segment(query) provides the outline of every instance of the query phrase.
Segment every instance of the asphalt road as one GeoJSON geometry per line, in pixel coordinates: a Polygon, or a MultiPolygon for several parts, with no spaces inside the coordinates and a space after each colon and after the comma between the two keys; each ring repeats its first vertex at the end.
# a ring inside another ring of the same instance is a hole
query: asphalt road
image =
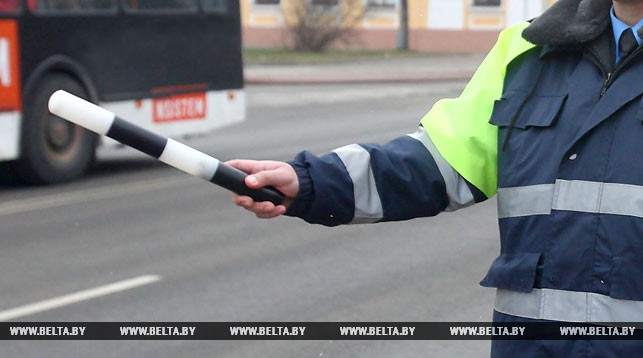
{"type": "MultiPolygon", "coordinates": [[[[458,212],[405,222],[328,228],[309,225],[295,218],[260,220],[231,204],[227,191],[178,172],[130,150],[100,151],[100,163],[85,179],[66,185],[36,188],[0,184],[0,317],[12,321],[361,321],[490,321],[493,291],[476,285],[498,252],[495,199],[458,212]],[[110,293],[93,290],[116,282],[125,287],[110,293]],[[73,300],[77,292],[88,294],[84,299],[73,300]],[[46,301],[60,304],[32,306],[46,301]]],[[[247,122],[224,129],[207,136],[189,139],[187,143],[220,158],[288,159],[304,148],[318,154],[352,142],[382,142],[415,130],[420,118],[438,98],[456,95],[464,84],[459,82],[436,83],[304,86],[249,86],[247,122]]],[[[476,357],[488,355],[488,341],[6,341],[0,343],[0,357],[132,357],[476,357]]]]}

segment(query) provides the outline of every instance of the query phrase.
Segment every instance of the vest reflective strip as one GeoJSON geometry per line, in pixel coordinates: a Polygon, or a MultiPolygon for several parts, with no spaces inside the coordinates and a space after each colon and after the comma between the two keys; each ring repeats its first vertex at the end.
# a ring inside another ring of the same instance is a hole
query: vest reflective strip
{"type": "Polygon", "coordinates": [[[500,218],[517,217],[535,215],[547,215],[553,210],[622,215],[643,218],[643,186],[614,183],[608,183],[574,180],[558,180],[553,184],[546,184],[520,187],[498,188],[498,214],[500,218]]]}
{"type": "Polygon", "coordinates": [[[374,175],[372,171],[369,152],[357,144],[353,144],[333,150],[343,162],[353,183],[355,207],[355,213],[351,224],[368,223],[373,223],[383,218],[383,209],[378,191],[375,182],[374,175]]]}
{"type": "Polygon", "coordinates": [[[445,211],[454,211],[474,204],[475,201],[472,193],[464,178],[445,160],[429,137],[424,128],[420,126],[417,132],[407,135],[417,140],[422,143],[434,159],[444,181],[446,186],[446,191],[449,201],[449,203],[445,211]]]}
{"type": "Polygon", "coordinates": [[[495,310],[502,313],[527,318],[571,322],[643,322],[643,301],[638,301],[615,299],[608,296],[595,293],[547,289],[534,289],[528,293],[497,289],[495,301],[495,310]]]}

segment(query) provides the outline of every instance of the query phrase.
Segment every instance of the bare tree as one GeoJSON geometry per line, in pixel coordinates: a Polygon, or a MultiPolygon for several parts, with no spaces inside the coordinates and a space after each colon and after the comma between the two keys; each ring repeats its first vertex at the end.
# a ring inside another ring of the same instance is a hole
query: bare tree
{"type": "Polygon", "coordinates": [[[290,0],[285,10],[288,26],[288,32],[291,37],[294,49],[300,51],[309,51],[318,52],[323,51],[333,44],[340,43],[350,43],[356,36],[355,27],[362,21],[365,11],[362,0],[290,0]]]}

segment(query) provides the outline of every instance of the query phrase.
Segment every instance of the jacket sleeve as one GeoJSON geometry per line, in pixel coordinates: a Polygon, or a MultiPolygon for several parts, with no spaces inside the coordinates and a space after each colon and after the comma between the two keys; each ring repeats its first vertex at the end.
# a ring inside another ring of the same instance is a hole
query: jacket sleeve
{"type": "Polygon", "coordinates": [[[300,217],[308,222],[331,226],[352,223],[368,223],[405,220],[418,217],[433,216],[444,210],[452,211],[486,199],[484,195],[460,176],[442,157],[421,126],[416,133],[403,136],[383,145],[365,144],[354,144],[339,148],[319,157],[307,152],[302,152],[290,163],[297,173],[300,185],[300,192],[285,215],[300,217]]]}
{"type": "Polygon", "coordinates": [[[489,123],[494,105],[501,98],[507,66],[515,59],[536,46],[522,38],[521,33],[529,24],[522,22],[502,31],[497,42],[458,98],[438,101],[421,121],[421,127],[416,133],[398,138],[384,145],[355,144],[339,148],[328,154],[318,157],[303,151],[291,163],[299,177],[300,192],[285,214],[300,217],[309,222],[331,226],[350,223],[363,223],[401,220],[434,215],[442,211],[452,211],[486,199],[495,194],[497,187],[497,128],[489,123]]]}

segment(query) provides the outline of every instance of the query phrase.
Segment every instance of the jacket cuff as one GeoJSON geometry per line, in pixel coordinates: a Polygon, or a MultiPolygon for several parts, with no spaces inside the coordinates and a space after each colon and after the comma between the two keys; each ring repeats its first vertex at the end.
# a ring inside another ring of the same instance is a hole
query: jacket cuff
{"type": "Polygon", "coordinates": [[[310,209],[310,205],[313,199],[313,187],[307,163],[303,160],[301,160],[302,156],[300,153],[295,159],[291,161],[286,162],[293,167],[297,175],[299,183],[299,190],[297,195],[293,202],[289,206],[285,214],[287,216],[298,217],[302,218],[307,214],[310,209]]]}

